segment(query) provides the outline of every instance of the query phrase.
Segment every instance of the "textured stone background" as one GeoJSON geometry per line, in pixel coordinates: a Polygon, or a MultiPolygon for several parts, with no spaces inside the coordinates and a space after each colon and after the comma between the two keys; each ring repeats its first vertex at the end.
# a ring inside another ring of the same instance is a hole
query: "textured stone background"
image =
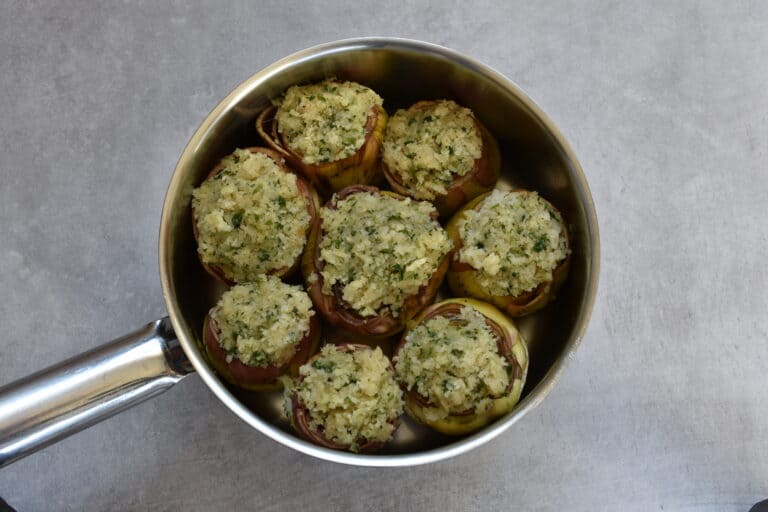
{"type": "Polygon", "coordinates": [[[572,143],[590,182],[601,223],[603,261],[600,297],[585,342],[559,385],[545,402],[502,437],[464,456],[430,466],[395,470],[351,468],[315,460],[276,445],[228,412],[195,376],[168,393],[0,471],[0,495],[21,511],[79,510],[470,510],[667,510],[744,511],[768,494],[768,274],[766,270],[768,181],[768,5],[764,2],[456,1],[402,4],[386,1],[328,2],[324,9],[286,0],[279,2],[107,2],[4,2],[0,8],[0,255],[0,326],[0,383],[11,381],[164,315],[156,263],[156,240],[163,193],[179,153],[205,114],[240,81],[277,58],[319,42],[360,35],[398,35],[444,44],[482,60],[516,81],[548,112],[572,143]]]}

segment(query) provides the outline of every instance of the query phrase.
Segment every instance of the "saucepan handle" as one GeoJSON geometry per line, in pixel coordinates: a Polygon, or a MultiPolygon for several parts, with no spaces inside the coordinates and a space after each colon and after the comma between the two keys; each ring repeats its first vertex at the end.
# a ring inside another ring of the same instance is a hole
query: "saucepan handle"
{"type": "Polygon", "coordinates": [[[0,388],[0,468],[158,394],[162,393],[192,371],[167,317],[151,323],[133,333],[105,344],[97,348],[0,388]]]}

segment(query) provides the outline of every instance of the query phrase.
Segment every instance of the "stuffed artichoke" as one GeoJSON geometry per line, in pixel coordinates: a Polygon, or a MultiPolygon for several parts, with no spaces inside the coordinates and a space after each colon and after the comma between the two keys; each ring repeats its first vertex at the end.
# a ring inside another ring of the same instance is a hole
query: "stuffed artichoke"
{"type": "Polygon", "coordinates": [[[448,266],[452,244],[445,231],[436,220],[437,213],[432,205],[368,186],[353,186],[340,191],[323,207],[311,231],[302,266],[308,292],[316,308],[327,322],[365,336],[388,336],[401,331],[407,320],[433,301],[448,266]]]}
{"type": "Polygon", "coordinates": [[[271,389],[279,386],[275,380],[283,374],[296,375],[299,367],[317,350],[320,336],[320,322],[312,307],[310,299],[300,286],[294,286],[283,283],[275,276],[259,275],[251,283],[236,285],[222,295],[216,306],[210,310],[204,322],[203,341],[207,356],[215,370],[230,383],[243,388],[253,390],[271,389]]]}
{"type": "Polygon", "coordinates": [[[288,169],[281,154],[269,149],[252,147],[237,150],[220,161],[201,185],[193,191],[192,207],[193,229],[201,262],[208,273],[229,284],[252,281],[259,274],[271,274],[283,278],[298,269],[309,231],[319,207],[319,199],[313,187],[288,169]]]}
{"type": "Polygon", "coordinates": [[[411,322],[395,352],[393,359],[398,380],[405,391],[406,411],[416,420],[444,434],[455,435],[473,432],[510,411],[518,402],[527,376],[528,354],[525,342],[513,323],[492,305],[471,299],[450,299],[430,306],[411,322]]]}
{"type": "Polygon", "coordinates": [[[343,345],[327,345],[299,370],[299,375],[292,389],[287,392],[288,403],[286,407],[294,427],[304,438],[316,444],[334,449],[356,452],[370,452],[379,449],[395,435],[403,409],[402,392],[395,379],[391,363],[379,348],[373,349],[364,345],[347,344],[343,345]]]}
{"type": "Polygon", "coordinates": [[[315,84],[294,86],[288,89],[278,103],[261,112],[256,123],[257,130],[268,146],[279,152],[323,193],[330,193],[350,185],[375,183],[380,176],[379,163],[380,151],[387,115],[382,106],[383,100],[371,89],[353,82],[344,82],[331,79],[315,84]]]}
{"type": "Polygon", "coordinates": [[[525,190],[507,191],[494,190],[471,201],[452,218],[446,228],[456,247],[447,276],[448,284],[455,295],[473,297],[492,303],[511,316],[519,317],[539,310],[554,298],[556,292],[567,276],[571,253],[566,225],[560,212],[535,192],[525,190]]]}
{"type": "Polygon", "coordinates": [[[500,156],[496,141],[470,110],[448,100],[419,101],[406,110],[398,110],[390,119],[385,132],[383,147],[382,164],[385,177],[395,192],[415,198],[433,202],[442,216],[448,216],[468,201],[494,187],[500,174],[500,156]]]}

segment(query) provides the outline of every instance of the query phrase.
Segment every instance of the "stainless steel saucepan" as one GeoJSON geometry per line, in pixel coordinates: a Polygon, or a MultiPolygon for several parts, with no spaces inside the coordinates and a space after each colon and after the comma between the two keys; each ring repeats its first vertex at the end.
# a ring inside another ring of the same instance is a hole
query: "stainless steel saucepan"
{"type": "Polygon", "coordinates": [[[364,38],[329,43],[298,52],[258,72],[233,91],[205,119],[184,150],[174,172],[165,199],[160,226],[159,247],[160,278],[169,316],[126,336],[26,378],[0,388],[0,466],[5,465],[170,388],[195,370],[217,397],[237,416],[265,435],[296,450],[325,460],[365,466],[405,466],[431,462],[454,456],[486,442],[506,430],[547,396],[584,335],[596,295],[599,266],[599,237],[595,211],[585,177],[570,147],[553,123],[515,84],[486,66],[447,48],[410,40],[386,38],[364,38]],[[389,112],[423,99],[451,98],[472,109],[499,141],[504,165],[500,187],[519,186],[536,190],[559,208],[571,228],[573,252],[570,276],[556,300],[544,310],[518,323],[530,346],[530,370],[522,400],[512,412],[475,434],[458,438],[440,435],[405,419],[393,442],[381,454],[367,455],[339,452],[312,445],[295,436],[283,414],[280,392],[248,393],[231,388],[217,376],[206,361],[200,343],[203,318],[222,290],[202,269],[197,258],[190,217],[190,193],[204,178],[218,159],[236,149],[258,143],[254,123],[257,113],[290,85],[332,77],[360,82],[380,93],[389,112]]]}

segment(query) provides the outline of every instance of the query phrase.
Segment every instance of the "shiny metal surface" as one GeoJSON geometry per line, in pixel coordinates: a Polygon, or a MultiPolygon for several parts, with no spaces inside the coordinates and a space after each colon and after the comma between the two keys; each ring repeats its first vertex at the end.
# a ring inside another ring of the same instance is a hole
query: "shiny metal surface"
{"type": "Polygon", "coordinates": [[[180,342],[199,375],[221,401],[247,423],[278,442],[312,456],[341,463],[371,466],[402,466],[429,463],[468,451],[505,431],[546,397],[580,342],[590,316],[597,291],[600,247],[596,216],[586,179],[570,147],[553,123],[520,89],[494,70],[450,50],[435,45],[400,39],[367,38],[331,43],[301,51],[257,73],[232,92],[207,117],[188,144],[179,161],[166,194],[161,225],[159,254],[162,287],[170,318],[180,342]],[[517,323],[530,345],[531,366],[523,398],[512,413],[472,435],[458,438],[444,437],[406,420],[391,445],[380,455],[360,455],[338,452],[314,446],[296,437],[282,413],[280,393],[245,393],[228,388],[208,366],[200,349],[200,336],[204,316],[222,290],[199,266],[192,234],[189,206],[192,189],[200,183],[216,160],[235,149],[259,143],[253,124],[258,112],[289,85],[331,76],[358,81],[375,89],[384,99],[389,112],[421,99],[451,98],[473,109],[499,141],[503,160],[503,177],[499,187],[518,186],[537,190],[562,212],[572,231],[573,259],[570,276],[555,302],[540,312],[517,323]]]}
{"type": "Polygon", "coordinates": [[[168,318],[153,322],[135,332],[25,378],[0,388],[0,468],[147,399],[162,393],[184,377],[191,369],[172,330],[168,318]]]}

